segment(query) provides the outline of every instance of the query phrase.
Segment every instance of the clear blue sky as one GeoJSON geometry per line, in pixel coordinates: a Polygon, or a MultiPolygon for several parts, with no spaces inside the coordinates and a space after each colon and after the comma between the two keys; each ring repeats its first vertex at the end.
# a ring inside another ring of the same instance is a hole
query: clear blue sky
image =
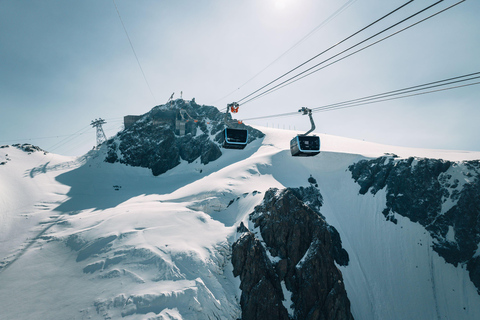
{"type": "MultiPolygon", "coordinates": [[[[173,92],[186,99],[195,98],[197,103],[222,107],[243,97],[407,1],[342,0],[189,0],[115,0],[152,92],[148,88],[135,58],[112,0],[30,0],[14,1],[0,0],[0,145],[26,142],[36,144],[48,151],[68,155],[82,155],[95,144],[95,130],[89,126],[90,121],[100,117],[108,120],[104,130],[111,137],[121,128],[123,115],[145,113],[157,104],[164,104],[173,92]],[[253,79],[262,70],[327,19],[345,3],[349,6],[253,79]]],[[[295,111],[304,106],[311,108],[442,79],[480,71],[480,1],[468,0],[456,7],[404,32],[280,90],[240,107],[238,118],[247,118],[295,111]]],[[[480,151],[480,85],[453,90],[347,109],[314,114],[318,132],[389,144],[413,147],[472,150],[480,151]]],[[[398,13],[347,43],[351,45],[436,1],[417,0],[398,13]]],[[[250,123],[307,131],[309,127],[308,118],[300,116],[257,120],[250,123]]],[[[446,0],[420,17],[428,15],[457,2],[446,0]]]]}

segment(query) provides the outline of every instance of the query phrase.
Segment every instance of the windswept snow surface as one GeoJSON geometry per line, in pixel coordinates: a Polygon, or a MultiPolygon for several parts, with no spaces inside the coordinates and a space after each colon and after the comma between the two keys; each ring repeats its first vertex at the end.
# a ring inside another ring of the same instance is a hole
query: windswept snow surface
{"type": "Polygon", "coordinates": [[[455,161],[480,159],[480,153],[400,148],[320,134],[322,152],[313,158],[295,158],[290,155],[289,141],[297,132],[258,127],[266,135],[264,139],[250,144],[243,150],[222,150],[223,156],[207,165],[186,162],[155,178],[148,169],[105,163],[102,149],[76,159],[40,152],[29,154],[12,147],[0,149],[0,183],[0,319],[210,319],[236,319],[241,317],[239,279],[233,277],[230,259],[231,244],[237,239],[236,227],[243,221],[247,225],[248,214],[262,201],[265,191],[272,188],[307,186],[311,174],[318,183],[324,202],[321,212],[339,232],[350,259],[349,265],[341,268],[355,319],[480,319],[480,298],[464,267],[449,265],[431,249],[432,239],[422,226],[400,216],[397,224],[387,221],[381,213],[385,206],[384,193],[361,195],[347,168],[352,162],[393,152],[401,157],[415,156],[446,159],[455,161]]]}

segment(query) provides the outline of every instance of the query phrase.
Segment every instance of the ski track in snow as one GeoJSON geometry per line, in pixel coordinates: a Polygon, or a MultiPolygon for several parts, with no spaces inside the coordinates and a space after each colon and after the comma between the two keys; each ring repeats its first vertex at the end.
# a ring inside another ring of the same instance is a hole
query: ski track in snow
{"type": "Polygon", "coordinates": [[[4,271],[14,263],[33,245],[52,227],[59,222],[64,217],[58,216],[54,221],[46,223],[46,227],[45,227],[31,239],[27,239],[26,242],[9,255],[3,259],[0,263],[0,273],[4,271]]]}
{"type": "Polygon", "coordinates": [[[469,152],[400,148],[320,134],[322,154],[311,158],[292,158],[289,152],[289,141],[297,132],[267,128],[257,128],[267,134],[262,141],[256,141],[243,150],[222,150],[223,156],[207,165],[183,162],[177,167],[158,177],[152,177],[150,170],[102,162],[102,151],[92,152],[77,159],[49,154],[35,153],[29,155],[12,147],[6,149],[10,160],[0,167],[0,217],[4,234],[0,241],[6,249],[2,251],[0,270],[0,308],[5,319],[103,319],[123,317],[127,320],[152,318],[163,319],[237,319],[239,315],[239,278],[233,278],[230,257],[231,243],[237,239],[236,227],[242,222],[250,226],[248,216],[269,188],[307,186],[310,174],[317,180],[325,202],[321,210],[327,221],[339,231],[344,247],[350,255],[350,265],[341,268],[354,319],[480,319],[480,298],[463,267],[456,268],[445,263],[431,248],[432,240],[422,227],[400,216],[398,226],[386,221],[381,213],[385,204],[385,193],[361,196],[347,169],[348,165],[366,157],[377,157],[391,152],[403,157],[412,156],[438,158],[454,161],[480,159],[480,152],[469,152]],[[109,236],[107,245],[92,248],[90,253],[78,263],[80,253],[64,245],[70,235],[77,235],[90,244],[109,236]],[[132,261],[121,262],[121,257],[131,254],[131,259],[141,259],[132,249],[148,251],[157,262],[155,266],[132,261]],[[146,302],[164,298],[165,308],[153,307],[145,314],[131,303],[137,298],[146,302]],[[101,262],[106,266],[87,274],[84,267],[96,268],[101,262]],[[168,280],[172,274],[181,278],[168,280]]]}

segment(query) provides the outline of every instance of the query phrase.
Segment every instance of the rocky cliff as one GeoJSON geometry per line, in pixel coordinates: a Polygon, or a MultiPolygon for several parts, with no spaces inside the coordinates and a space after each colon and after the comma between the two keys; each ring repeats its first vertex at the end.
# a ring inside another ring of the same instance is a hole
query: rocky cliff
{"type": "Polygon", "coordinates": [[[338,232],[326,223],[318,210],[322,204],[321,193],[313,186],[306,188],[271,189],[266,192],[263,202],[250,215],[250,231],[242,224],[238,231],[243,234],[233,245],[232,260],[235,276],[240,276],[242,293],[241,297],[242,319],[312,319],[353,319],[350,310],[350,303],[346,293],[341,272],[335,265],[335,261],[342,266],[348,264],[348,254],[342,247],[338,232]]]}
{"type": "Polygon", "coordinates": [[[349,167],[353,178],[360,186],[359,194],[365,194],[370,191],[374,195],[380,190],[386,189],[386,208],[382,211],[388,221],[397,222],[396,214],[409,218],[411,221],[419,223],[429,232],[435,241],[433,249],[449,263],[454,265],[465,264],[472,280],[480,294],[480,257],[478,253],[478,245],[480,241],[480,161],[451,162],[442,160],[418,158],[399,159],[393,155],[370,160],[362,160],[349,167]]]}
{"type": "MultiPolygon", "coordinates": [[[[129,126],[107,142],[107,154],[106,161],[111,163],[118,162],[134,166],[150,168],[153,174],[157,176],[175,167],[183,160],[190,163],[200,158],[201,164],[206,164],[219,158],[222,154],[221,145],[223,141],[224,118],[225,114],[212,106],[198,105],[194,100],[190,101],[179,99],[163,105],[157,106],[147,113],[141,116],[138,121],[129,126]]],[[[228,122],[231,127],[249,130],[249,143],[264,136],[262,132],[232,120],[229,114],[228,122]]]]}

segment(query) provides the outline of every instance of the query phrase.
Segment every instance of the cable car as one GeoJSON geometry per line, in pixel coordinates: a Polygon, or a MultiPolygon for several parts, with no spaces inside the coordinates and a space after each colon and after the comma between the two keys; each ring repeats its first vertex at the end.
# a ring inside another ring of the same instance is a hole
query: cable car
{"type": "Polygon", "coordinates": [[[228,114],[230,110],[233,113],[237,113],[239,108],[239,104],[235,102],[227,105],[227,109],[224,120],[226,127],[224,130],[224,140],[223,145],[222,143],[223,148],[230,149],[244,149],[247,144],[248,140],[248,131],[245,129],[232,128],[228,127],[228,114]]]}
{"type": "Polygon", "coordinates": [[[248,138],[248,130],[244,129],[225,128],[224,133],[224,141],[222,146],[225,148],[230,149],[244,149],[247,144],[248,138]]]}
{"type": "Polygon", "coordinates": [[[317,136],[309,136],[307,135],[315,129],[315,125],[311,114],[312,110],[304,107],[298,111],[303,113],[304,115],[308,114],[310,119],[311,125],[311,129],[304,134],[300,134],[293,138],[290,142],[290,149],[292,156],[304,156],[302,157],[314,156],[320,153],[320,138],[317,136]]]}
{"type": "Polygon", "coordinates": [[[314,156],[320,153],[320,140],[318,136],[297,135],[297,136],[293,138],[290,142],[290,148],[292,156],[314,156]]]}

